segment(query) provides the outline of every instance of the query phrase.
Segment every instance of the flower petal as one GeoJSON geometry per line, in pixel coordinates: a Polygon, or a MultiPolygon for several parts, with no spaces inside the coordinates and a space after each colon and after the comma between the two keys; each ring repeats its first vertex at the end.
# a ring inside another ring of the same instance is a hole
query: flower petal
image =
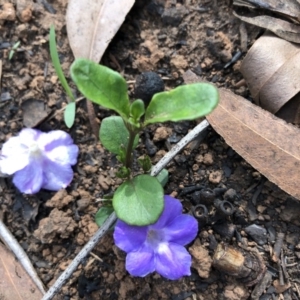
{"type": "Polygon", "coordinates": [[[159,247],[158,252],[156,255],[156,261],[155,268],[158,273],[167,279],[176,280],[186,275],[190,275],[191,273],[190,269],[191,265],[191,257],[187,250],[182,246],[172,243],[162,243],[159,247]]]}
{"type": "Polygon", "coordinates": [[[69,134],[63,131],[59,130],[55,130],[48,133],[44,133],[40,138],[38,142],[40,147],[45,150],[45,154],[50,160],[55,161],[61,164],[69,164],[74,165],[77,161],[78,152],[79,152],[78,146],[73,144],[73,141],[69,134]]]}
{"type": "Polygon", "coordinates": [[[45,148],[46,151],[50,151],[55,148],[64,145],[62,146],[72,145],[73,143],[73,141],[70,135],[67,133],[61,130],[54,130],[47,133],[43,133],[43,134],[39,139],[39,145],[40,145],[45,148]]]}
{"type": "Polygon", "coordinates": [[[156,223],[148,227],[155,229],[160,229],[164,227],[169,223],[172,222],[175,217],[182,214],[182,205],[179,200],[174,198],[170,196],[165,195],[164,198],[164,209],[161,215],[156,223]]]}
{"type": "Polygon", "coordinates": [[[16,172],[13,178],[13,182],[16,186],[22,193],[31,194],[37,193],[41,188],[43,183],[44,178],[43,177],[43,172],[41,164],[37,161],[36,160],[32,160],[25,168],[21,170],[16,172]]]}
{"type": "Polygon", "coordinates": [[[45,152],[45,156],[52,161],[61,164],[68,164],[72,165],[76,164],[78,155],[79,149],[77,145],[70,145],[68,146],[59,146],[50,151],[45,152]]]}
{"type": "Polygon", "coordinates": [[[27,147],[20,143],[20,139],[18,135],[17,137],[11,137],[8,141],[4,143],[1,151],[0,162],[0,169],[2,173],[10,175],[22,169],[29,164],[29,151],[27,147]]]}
{"type": "Polygon", "coordinates": [[[198,230],[198,223],[195,218],[189,215],[180,215],[175,218],[165,229],[164,227],[164,232],[166,241],[175,243],[181,245],[185,245],[189,243],[193,240],[194,240],[197,234],[198,230]]]}
{"type": "Polygon", "coordinates": [[[69,185],[73,178],[73,171],[70,165],[62,165],[58,163],[52,161],[48,159],[44,159],[43,164],[43,173],[44,181],[42,187],[42,188],[54,191],[67,187],[69,185]]]}
{"type": "Polygon", "coordinates": [[[128,253],[129,252],[134,251],[140,248],[146,240],[148,227],[146,226],[135,226],[129,225],[124,222],[120,220],[118,220],[115,227],[114,235],[114,239],[115,243],[119,248],[128,253]]]}
{"type": "Polygon", "coordinates": [[[155,271],[155,267],[154,254],[152,250],[148,247],[145,245],[138,250],[133,252],[128,253],[126,257],[126,269],[132,276],[136,276],[143,277],[155,271]]]}
{"type": "Polygon", "coordinates": [[[42,134],[43,136],[43,134],[40,130],[28,128],[24,128],[26,129],[22,129],[19,134],[20,142],[22,144],[28,146],[26,147],[30,147],[32,143],[37,141],[42,134]]]}

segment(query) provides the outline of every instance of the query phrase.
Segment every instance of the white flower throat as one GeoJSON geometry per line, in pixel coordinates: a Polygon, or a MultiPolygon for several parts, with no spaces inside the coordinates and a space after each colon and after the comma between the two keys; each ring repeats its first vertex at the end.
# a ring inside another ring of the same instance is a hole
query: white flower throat
{"type": "Polygon", "coordinates": [[[39,146],[37,142],[33,142],[29,147],[29,153],[31,157],[38,158],[42,156],[42,151],[39,146]]]}

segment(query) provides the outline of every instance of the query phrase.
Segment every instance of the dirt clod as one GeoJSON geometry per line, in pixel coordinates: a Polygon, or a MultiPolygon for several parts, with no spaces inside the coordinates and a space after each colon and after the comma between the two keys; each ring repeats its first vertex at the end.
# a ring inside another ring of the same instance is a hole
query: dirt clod
{"type": "Polygon", "coordinates": [[[52,243],[56,236],[63,238],[68,238],[75,229],[77,225],[71,216],[71,211],[64,212],[54,208],[50,213],[49,217],[45,218],[40,221],[38,229],[34,231],[34,236],[38,239],[43,243],[52,243]]]}
{"type": "Polygon", "coordinates": [[[210,274],[212,262],[212,260],[208,252],[201,244],[200,240],[198,238],[194,243],[189,249],[190,252],[193,258],[193,262],[192,263],[193,267],[197,270],[198,273],[201,278],[208,278],[210,274]]]}

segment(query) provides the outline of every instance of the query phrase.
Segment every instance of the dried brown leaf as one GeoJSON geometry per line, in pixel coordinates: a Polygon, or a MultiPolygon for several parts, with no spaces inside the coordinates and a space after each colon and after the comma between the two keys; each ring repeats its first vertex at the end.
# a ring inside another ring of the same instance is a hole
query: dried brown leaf
{"type": "Polygon", "coordinates": [[[300,3],[295,1],[296,0],[234,0],[233,5],[237,6],[241,6],[248,7],[253,9],[257,9],[266,10],[281,14],[294,19],[296,20],[300,20],[300,3]]]}
{"type": "Polygon", "coordinates": [[[32,281],[29,276],[24,270],[15,258],[10,251],[8,251],[4,245],[0,243],[0,299],[9,300],[40,300],[43,296],[32,281]]]}
{"type": "Polygon", "coordinates": [[[23,123],[25,127],[32,128],[38,125],[48,117],[49,113],[43,101],[34,99],[28,99],[23,102],[21,106],[22,107],[23,115],[23,123]]]}
{"type": "Polygon", "coordinates": [[[256,41],[249,51],[242,63],[240,70],[244,77],[249,87],[252,96],[257,104],[269,111],[284,117],[286,121],[299,123],[297,111],[300,105],[298,97],[294,98],[300,91],[300,46],[287,41],[270,34],[261,37],[256,41]],[[293,102],[288,105],[286,104],[293,98],[293,102]]]}
{"type": "Polygon", "coordinates": [[[300,184],[300,130],[293,125],[289,124],[241,97],[225,89],[220,89],[220,102],[216,109],[206,118],[213,127],[225,140],[228,144],[257,170],[285,191],[296,198],[300,199],[300,192],[299,188],[300,184]]]}
{"type": "Polygon", "coordinates": [[[69,0],[66,18],[69,42],[75,58],[87,58],[97,62],[99,62],[108,45],[122,24],[127,14],[136,0],[69,0]]]}
{"type": "Polygon", "coordinates": [[[266,15],[247,17],[249,16],[244,16],[236,12],[235,11],[234,15],[243,21],[253,25],[267,29],[271,31],[280,37],[287,40],[288,41],[296,43],[300,43],[300,26],[284,20],[270,16],[266,15]]]}

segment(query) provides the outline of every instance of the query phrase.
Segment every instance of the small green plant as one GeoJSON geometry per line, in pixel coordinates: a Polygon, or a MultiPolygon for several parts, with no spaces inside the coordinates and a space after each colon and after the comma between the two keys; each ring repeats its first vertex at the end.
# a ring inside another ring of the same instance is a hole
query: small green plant
{"type": "MultiPolygon", "coordinates": [[[[130,102],[125,79],[118,73],[106,67],[85,59],[78,59],[71,65],[71,76],[81,93],[93,102],[116,112],[119,116],[111,116],[102,120],[99,137],[104,147],[116,155],[122,166],[116,175],[125,180],[115,191],[112,200],[113,208],[119,218],[128,224],[142,226],[155,223],[162,212],[164,205],[164,194],[162,186],[158,179],[146,173],[135,176],[132,172],[132,153],[138,142],[138,133],[150,124],[171,121],[192,120],[208,114],[216,107],[219,97],[218,90],[210,83],[198,83],[180,86],[170,91],[158,93],[154,95],[146,109],[143,101],[139,99],[130,102]]],[[[140,163],[145,169],[149,169],[149,158],[140,163]]]]}
{"type": "Polygon", "coordinates": [[[69,100],[64,112],[64,120],[67,127],[70,128],[73,126],[75,118],[76,105],[75,98],[69,86],[63,73],[63,71],[60,63],[58,54],[57,49],[54,26],[52,25],[50,29],[49,40],[50,53],[52,61],[54,67],[60,82],[69,98],[69,100]]]}
{"type": "Polygon", "coordinates": [[[16,51],[19,47],[21,42],[19,41],[15,43],[9,53],[8,59],[11,60],[13,57],[16,51]]]}

